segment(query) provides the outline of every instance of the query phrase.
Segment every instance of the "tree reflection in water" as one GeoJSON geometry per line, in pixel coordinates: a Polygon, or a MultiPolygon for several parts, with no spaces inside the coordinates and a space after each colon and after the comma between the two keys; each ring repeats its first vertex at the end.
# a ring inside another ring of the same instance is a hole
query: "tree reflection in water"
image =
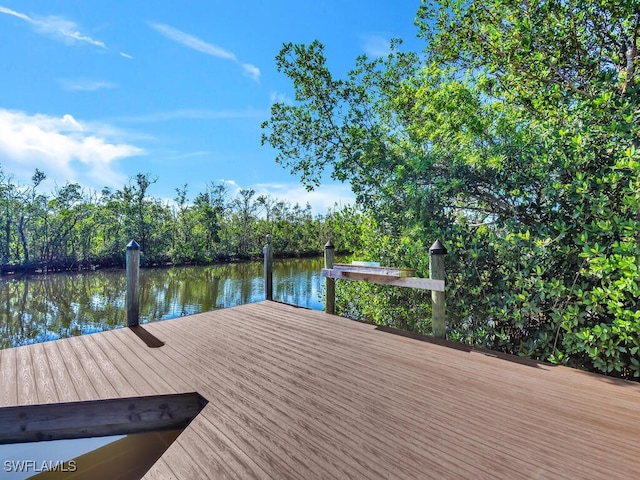
{"type": "MultiPolygon", "coordinates": [[[[0,280],[0,349],[118,328],[126,324],[126,307],[125,302],[126,280],[124,270],[104,270],[104,271],[27,276],[0,280]]],[[[264,292],[262,262],[140,270],[140,295],[141,323],[166,319],[263,300],[264,292]]],[[[322,258],[274,260],[274,300],[322,310],[322,258]]]]}

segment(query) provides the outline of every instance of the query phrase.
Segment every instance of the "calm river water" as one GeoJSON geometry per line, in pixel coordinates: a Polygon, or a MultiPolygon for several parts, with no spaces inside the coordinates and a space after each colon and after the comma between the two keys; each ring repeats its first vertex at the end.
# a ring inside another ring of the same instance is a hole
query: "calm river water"
{"type": "MultiPolygon", "coordinates": [[[[93,272],[55,274],[6,278],[0,279],[0,349],[117,328],[126,324],[126,307],[125,303],[126,281],[124,270],[102,270],[93,272]]],[[[141,323],[166,319],[263,300],[264,294],[262,261],[235,264],[140,270],[140,297],[141,323]]],[[[274,260],[274,300],[316,309],[323,309],[321,296],[323,288],[321,273],[323,258],[274,260]]]]}

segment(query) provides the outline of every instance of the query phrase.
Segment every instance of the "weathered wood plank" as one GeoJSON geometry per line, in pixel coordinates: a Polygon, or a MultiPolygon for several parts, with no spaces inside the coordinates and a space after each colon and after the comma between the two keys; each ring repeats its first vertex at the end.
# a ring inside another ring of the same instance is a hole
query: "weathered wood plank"
{"type": "Polygon", "coordinates": [[[110,435],[120,435],[153,431],[180,429],[186,427],[189,423],[200,411],[206,402],[196,393],[110,399],[88,402],[76,402],[7,407],[0,410],[0,444],[92,437],[110,435]]]}
{"type": "MultiPolygon", "coordinates": [[[[325,276],[325,304],[324,311],[329,314],[336,314],[335,280],[325,276]]],[[[324,250],[324,265],[325,269],[332,269],[335,261],[335,249],[332,242],[328,241],[325,245],[324,250]]]]}
{"type": "Polygon", "coordinates": [[[256,467],[255,463],[246,453],[242,452],[214,427],[209,422],[205,422],[202,418],[198,418],[193,421],[190,430],[181,440],[181,446],[190,454],[192,458],[197,460],[203,471],[207,472],[207,478],[223,478],[233,472],[233,477],[250,479],[261,478],[269,478],[263,471],[256,467]],[[212,444],[214,448],[210,449],[212,444]]]}
{"type": "Polygon", "coordinates": [[[112,363],[135,390],[135,395],[151,395],[165,393],[176,393],[181,390],[176,390],[169,382],[171,378],[165,378],[166,374],[157,370],[157,365],[148,365],[154,360],[146,355],[139,355],[141,349],[148,348],[136,336],[134,340],[129,328],[112,331],[113,335],[100,337],[103,351],[108,355],[112,363]]]}
{"type": "Polygon", "coordinates": [[[67,365],[59,350],[60,342],[44,342],[42,346],[48,361],[51,374],[51,379],[57,391],[58,401],[67,402],[80,400],[81,398],[78,394],[72,378],[67,368],[67,365]]]}
{"type": "Polygon", "coordinates": [[[78,337],[82,342],[86,350],[93,360],[102,374],[117,393],[118,396],[132,396],[139,395],[137,390],[125,377],[122,372],[125,370],[124,365],[118,365],[117,360],[107,355],[103,348],[113,355],[113,349],[110,349],[106,339],[114,334],[109,331],[100,336],[92,335],[85,335],[78,337]]]}
{"type": "MultiPolygon", "coordinates": [[[[431,291],[432,301],[432,333],[435,338],[446,338],[446,296],[444,291],[431,291]]],[[[430,249],[429,276],[431,279],[444,281],[446,279],[445,262],[446,248],[437,240],[430,249]]]]}
{"type": "Polygon", "coordinates": [[[10,349],[0,350],[0,405],[3,406],[18,404],[17,383],[16,348],[12,348],[10,349]]]}
{"type": "MultiPolygon", "coordinates": [[[[439,340],[420,338],[330,315],[271,302],[262,302],[143,326],[166,344],[159,348],[149,348],[127,329],[92,335],[90,339],[63,339],[43,346],[56,390],[61,391],[56,371],[61,360],[67,372],[58,378],[73,385],[79,398],[120,397],[133,389],[140,394],[176,391],[197,391],[210,402],[146,475],[150,478],[210,478],[213,471],[219,477],[270,478],[459,478],[463,479],[588,478],[635,478],[640,450],[640,385],[476,349],[439,340]],[[598,455],[591,454],[597,444],[598,455]]],[[[0,378],[19,378],[17,348],[0,352],[0,378]]],[[[0,405],[12,405],[30,397],[6,390],[2,384],[0,405]]],[[[30,372],[37,379],[47,371],[36,366],[30,372]]],[[[38,351],[23,358],[38,361],[38,351]]]]}
{"type": "MultiPolygon", "coordinates": [[[[506,458],[512,458],[518,450],[523,458],[530,457],[531,448],[538,452],[545,449],[552,459],[564,458],[564,452],[554,452],[553,446],[545,446],[544,442],[539,444],[535,441],[530,441],[528,436],[521,433],[528,430],[533,431],[548,428],[550,433],[555,427],[550,424],[548,412],[551,403],[546,396],[537,393],[540,386],[531,383],[531,376],[536,376],[545,383],[549,381],[549,377],[559,367],[534,368],[530,366],[536,362],[531,362],[527,365],[520,364],[520,359],[505,362],[482,354],[483,359],[491,362],[496,374],[493,380],[489,379],[489,385],[503,385],[498,396],[491,393],[490,388],[482,375],[487,372],[486,366],[481,368],[466,380],[461,381],[459,387],[453,398],[461,408],[443,408],[442,413],[444,419],[463,418],[470,413],[469,404],[473,404],[471,421],[480,419],[476,426],[478,445],[486,445],[485,439],[487,435],[510,440],[505,444],[510,453],[506,458]],[[485,424],[485,418],[496,418],[496,410],[502,414],[504,419],[500,424],[499,428],[492,432],[485,424]],[[523,423],[524,427],[513,436],[513,428],[519,424],[518,419],[530,417],[528,421],[523,423]],[[488,406],[486,411],[478,409],[478,401],[484,399],[488,406]],[[513,387],[521,391],[519,396],[508,395],[513,387]],[[506,373],[512,378],[513,382],[503,382],[506,373]],[[476,381],[470,385],[466,384],[476,376],[476,381]],[[538,400],[540,404],[538,408],[532,399],[538,400]],[[470,402],[460,404],[460,399],[470,402]],[[465,392],[464,396],[460,398],[460,392],[465,392]]],[[[456,378],[473,366],[475,362],[465,360],[465,352],[448,348],[434,346],[446,355],[449,351],[451,358],[441,366],[442,370],[441,374],[434,377],[434,386],[441,387],[444,380],[450,383],[451,377],[450,371],[455,365],[456,378]]],[[[584,435],[580,435],[578,431],[573,431],[565,436],[561,432],[554,432],[554,436],[559,435],[566,441],[576,443],[582,448],[588,448],[589,442],[582,442],[584,435]]],[[[339,319],[329,321],[324,317],[319,317],[318,328],[328,323],[327,332],[336,332],[336,336],[343,332],[335,324],[339,319]]],[[[409,342],[415,346],[416,342],[406,338],[391,335],[388,339],[379,339],[378,345],[388,345],[390,341],[409,342]]],[[[587,407],[580,414],[592,419],[594,423],[598,421],[599,412],[587,407]]],[[[562,401],[553,407],[565,408],[570,411],[576,404],[570,401],[562,401]]],[[[583,471],[584,466],[575,464],[571,459],[571,455],[568,451],[565,460],[570,464],[574,464],[575,471],[583,471]]],[[[620,382],[628,386],[621,391],[627,392],[630,387],[635,387],[636,406],[638,398],[638,386],[627,382],[620,382]]],[[[353,345],[356,352],[361,350],[359,343],[362,339],[359,335],[353,345]]],[[[605,432],[601,431],[590,438],[590,442],[598,442],[597,438],[605,432]]],[[[406,365],[406,371],[409,375],[417,371],[409,365],[406,365]]],[[[610,449],[606,447],[609,453],[615,457],[615,446],[610,449]]],[[[324,345],[333,345],[332,339],[327,338],[324,345]]],[[[415,388],[407,385],[405,390],[413,392],[415,388]]],[[[576,419],[573,428],[584,422],[576,419]]],[[[332,358],[332,353],[327,351],[325,358],[332,358]]],[[[424,366],[430,369],[431,363],[423,362],[424,366]]],[[[257,338],[262,336],[263,332],[257,331],[257,338]]],[[[617,431],[615,423],[610,433],[617,431]]],[[[319,370],[327,370],[327,368],[318,365],[319,370]]],[[[574,419],[569,419],[566,424],[571,425],[574,419]]],[[[266,317],[265,321],[272,321],[276,319],[266,317]]],[[[341,368],[335,368],[333,372],[341,372],[341,368]]],[[[590,403],[588,395],[582,398],[590,403]]],[[[389,400],[395,407],[399,403],[389,400]]],[[[370,332],[380,335],[386,335],[381,332],[370,332]]],[[[397,377],[401,379],[403,374],[398,372],[397,377]]],[[[417,403],[413,408],[422,409],[417,403]]],[[[340,383],[342,379],[336,377],[336,382],[340,383]]],[[[577,372],[571,372],[579,375],[587,375],[577,372]]],[[[403,347],[406,354],[411,352],[403,347]]],[[[602,379],[608,383],[611,379],[602,379]]],[[[367,365],[367,372],[371,366],[367,365]]],[[[593,375],[586,376],[600,378],[593,375]]],[[[372,383],[377,384],[373,378],[372,383]]],[[[468,441],[472,446],[474,442],[468,441]]],[[[591,471],[600,470],[596,468],[591,471]]]]}
{"type": "Polygon", "coordinates": [[[87,374],[84,368],[82,361],[77,355],[73,345],[76,340],[75,338],[71,338],[64,341],[53,342],[58,348],[61,357],[78,395],[78,400],[91,400],[99,398],[99,394],[93,384],[93,380],[87,374]]]}
{"type": "MultiPolygon", "coordinates": [[[[296,379],[296,389],[279,393],[279,375],[274,371],[252,371],[252,364],[263,366],[272,364],[280,366],[280,361],[270,361],[256,356],[263,348],[256,349],[254,343],[251,355],[246,357],[242,363],[236,355],[233,365],[223,363],[224,359],[215,359],[218,369],[230,370],[234,377],[244,379],[243,383],[257,389],[253,395],[262,399],[263,407],[268,409],[270,419],[278,419],[277,425],[288,425],[289,435],[294,435],[297,441],[304,443],[306,438],[313,438],[319,450],[332,453],[323,456],[317,463],[325,468],[332,465],[337,471],[328,471],[324,474],[332,477],[357,478],[358,471],[362,474],[364,466],[343,452],[352,452],[357,444],[386,445],[395,444],[401,441],[403,450],[407,456],[407,431],[396,430],[390,438],[385,438],[385,430],[376,430],[375,439],[365,430],[371,426],[366,422],[350,421],[350,417],[344,415],[345,406],[357,403],[361,395],[352,389],[343,399],[330,394],[327,398],[328,405],[332,407],[330,411],[320,408],[317,400],[326,388],[324,385],[314,392],[313,383],[306,385],[296,379]],[[302,411],[304,416],[291,422],[289,412],[302,411]],[[331,412],[341,419],[339,432],[334,431],[336,423],[332,421],[331,412]],[[302,437],[292,434],[303,425],[307,435],[302,437]],[[303,396],[296,401],[296,392],[303,392],[303,396]],[[346,469],[350,464],[354,470],[350,471],[346,469]],[[318,412],[322,412],[322,417],[317,416],[318,412]]],[[[375,460],[368,456],[367,469],[374,468],[365,476],[370,476],[385,469],[395,456],[386,449],[376,451],[375,460]]],[[[412,470],[412,466],[403,466],[387,473],[397,478],[414,478],[420,474],[420,470],[412,470]]],[[[430,469],[436,478],[441,478],[445,472],[432,463],[430,469]]],[[[352,410],[353,418],[362,419],[363,413],[355,404],[352,410]]],[[[286,380],[295,369],[283,372],[282,379],[286,380]]],[[[224,339],[226,346],[231,347],[232,337],[224,339]]],[[[422,451],[428,454],[429,446],[422,445],[422,451]]],[[[305,479],[314,473],[305,471],[305,479]]],[[[336,367],[337,370],[344,370],[344,366],[336,367]]],[[[407,419],[407,424],[412,424],[411,419],[407,419]]],[[[380,411],[385,412],[388,404],[380,411]]],[[[273,431],[274,427],[270,426],[268,431],[273,431]]],[[[242,338],[238,347],[242,348],[242,338]]],[[[313,461],[312,456],[307,463],[313,461]]],[[[394,401],[390,398],[389,403],[394,401]]]]}
{"type": "MultiPolygon", "coordinates": [[[[147,471],[143,478],[145,480],[155,480],[178,479],[180,478],[173,470],[170,463],[166,461],[166,456],[163,456],[147,471]]],[[[197,479],[199,473],[201,479],[204,472],[198,468],[197,463],[194,467],[194,474],[191,478],[197,479]]]]}
{"type": "Polygon", "coordinates": [[[84,372],[77,372],[84,382],[89,382],[94,390],[97,392],[98,398],[111,398],[119,396],[117,391],[101,370],[93,356],[93,353],[87,349],[86,344],[82,336],[70,338],[69,344],[77,361],[84,372]]]}
{"type": "Polygon", "coordinates": [[[16,357],[17,377],[15,380],[17,384],[18,402],[23,405],[36,404],[38,403],[37,387],[36,386],[31,355],[31,348],[24,346],[16,348],[16,357]]]}
{"type": "MultiPolygon", "coordinates": [[[[196,480],[215,479],[238,478],[232,471],[221,469],[212,471],[206,470],[205,463],[201,457],[195,458],[190,451],[183,446],[187,436],[195,434],[191,429],[186,429],[180,436],[167,450],[158,462],[155,463],[143,478],[148,479],[191,479],[196,480]]],[[[213,456],[216,454],[215,450],[209,448],[208,455],[213,456]]]]}
{"type": "MultiPolygon", "coordinates": [[[[169,369],[178,364],[196,379],[206,377],[208,382],[196,381],[198,391],[214,405],[217,412],[225,412],[228,418],[239,423],[248,439],[248,451],[250,455],[271,458],[271,469],[273,478],[291,478],[290,472],[296,472],[297,478],[320,478],[329,476],[313,473],[323,469],[318,465],[293,443],[289,439],[289,426],[294,426],[295,422],[291,423],[274,417],[271,413],[270,404],[265,403],[264,399],[251,385],[252,380],[234,376],[227,368],[228,364],[223,364],[216,358],[208,358],[218,346],[209,344],[208,349],[202,351],[201,357],[194,354],[200,349],[198,344],[188,340],[183,342],[180,338],[185,332],[172,334],[168,332],[177,326],[164,322],[148,326],[163,331],[164,336],[173,338],[171,344],[174,348],[165,350],[167,358],[159,359],[163,364],[163,368],[169,369]]],[[[181,443],[185,441],[182,436],[178,439],[181,443]]],[[[218,329],[216,335],[221,333],[218,329]]]]}
{"type": "Polygon", "coordinates": [[[50,369],[48,359],[44,350],[43,344],[35,344],[30,348],[31,352],[35,383],[37,390],[38,403],[53,403],[59,401],[59,399],[56,388],[53,381],[53,377],[50,369]]]}
{"type": "Polygon", "coordinates": [[[414,277],[401,277],[380,275],[358,271],[345,271],[339,270],[335,269],[322,269],[322,276],[328,278],[368,282],[378,284],[405,287],[443,292],[445,289],[445,281],[414,277]]]}
{"type": "MultiPolygon", "coordinates": [[[[373,404],[371,400],[372,396],[380,395],[381,386],[388,384],[389,380],[383,377],[377,378],[370,378],[370,368],[376,368],[376,364],[367,367],[368,376],[358,385],[353,385],[354,379],[358,378],[353,369],[353,362],[347,360],[342,364],[335,364],[336,355],[331,351],[323,353],[317,358],[313,358],[299,366],[292,367],[293,372],[301,370],[302,378],[296,377],[296,383],[297,391],[309,392],[315,408],[319,409],[317,400],[322,398],[326,392],[328,402],[325,408],[318,410],[331,421],[331,412],[325,411],[326,407],[334,405],[344,413],[346,408],[356,418],[365,415],[358,406],[363,402],[371,409],[373,404]],[[327,384],[317,391],[312,391],[313,387],[304,383],[304,376],[316,377],[323,372],[330,372],[326,377],[327,384]],[[342,384],[343,379],[334,377],[338,371],[345,374],[344,382],[350,386],[345,390],[342,384]],[[339,393],[332,391],[332,383],[340,385],[340,390],[346,394],[343,398],[339,393]],[[316,366],[318,371],[303,371],[305,363],[316,366]],[[323,358],[332,363],[325,366],[321,365],[323,358]],[[349,406],[355,403],[353,409],[349,406]]],[[[377,444],[387,445],[401,442],[403,451],[407,451],[407,442],[411,442],[412,430],[406,426],[413,426],[420,421],[410,414],[404,419],[397,417],[396,412],[403,411],[398,406],[402,404],[402,389],[380,403],[380,407],[373,412],[372,424],[377,424],[377,416],[387,417],[388,425],[406,425],[392,434],[395,438],[377,438],[377,444]],[[394,405],[393,410],[389,412],[389,405],[394,405]]],[[[349,430],[349,421],[342,418],[341,427],[350,438],[357,438],[359,433],[349,430]]],[[[290,359],[293,355],[282,342],[287,342],[285,338],[278,340],[279,352],[283,353],[285,357],[290,359]]],[[[429,447],[421,439],[421,433],[418,428],[416,442],[420,445],[419,450],[428,455],[429,447]]],[[[422,408],[420,400],[416,400],[417,395],[412,398],[407,398],[407,403],[418,409],[422,408]]],[[[264,377],[274,381],[278,381],[278,373],[269,371],[264,377]]],[[[254,356],[253,360],[259,360],[257,364],[270,363],[277,365],[283,364],[278,360],[269,362],[267,358],[264,362],[254,356]]],[[[394,372],[393,377],[402,378],[403,372],[394,372]]],[[[264,338],[264,332],[258,331],[258,337],[264,338]]],[[[385,428],[378,428],[376,432],[385,432],[385,428]]],[[[410,387],[405,391],[413,393],[414,388],[410,387]]],[[[469,452],[465,452],[467,459],[471,456],[469,452]]],[[[324,344],[330,345],[333,343],[328,341],[324,344]]],[[[441,397],[437,391],[433,394],[441,397]]],[[[313,410],[308,414],[313,417],[313,410]]],[[[387,433],[392,433],[386,427],[387,433]]],[[[454,393],[459,396],[459,392],[454,393]]]]}

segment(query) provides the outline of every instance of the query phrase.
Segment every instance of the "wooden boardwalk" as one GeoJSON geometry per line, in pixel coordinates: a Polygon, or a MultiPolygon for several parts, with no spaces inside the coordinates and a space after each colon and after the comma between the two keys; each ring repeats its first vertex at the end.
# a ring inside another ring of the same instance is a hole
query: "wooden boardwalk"
{"type": "Polygon", "coordinates": [[[166,344],[159,348],[150,348],[128,328],[0,351],[0,407],[190,392],[197,392],[209,402],[146,474],[149,479],[243,478],[304,479],[324,478],[463,479],[582,479],[640,478],[640,384],[459,347],[447,343],[415,339],[338,317],[273,302],[264,302],[143,325],[145,330],[166,344]]]}

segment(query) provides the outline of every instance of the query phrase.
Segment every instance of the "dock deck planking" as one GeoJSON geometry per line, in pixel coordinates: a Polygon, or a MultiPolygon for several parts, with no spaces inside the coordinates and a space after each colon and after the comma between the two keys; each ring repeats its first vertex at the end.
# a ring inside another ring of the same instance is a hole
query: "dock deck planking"
{"type": "Polygon", "coordinates": [[[15,405],[18,403],[17,396],[17,379],[16,356],[15,357],[16,348],[0,350],[0,405],[15,405]]]}
{"type": "MultiPolygon", "coordinates": [[[[269,368],[271,362],[263,358],[257,358],[253,361],[244,358],[244,363],[238,363],[238,356],[234,357],[237,369],[232,372],[233,377],[241,376],[243,371],[248,371],[254,376],[253,384],[261,389],[254,394],[259,395],[270,413],[269,417],[280,417],[290,411],[302,411],[304,419],[291,419],[294,428],[306,418],[312,418],[319,412],[327,416],[328,409],[321,410],[311,405],[314,398],[321,394],[322,390],[314,391],[311,384],[304,384],[298,380],[293,390],[285,388],[275,392],[272,384],[282,382],[285,386],[288,379],[278,374],[275,368],[269,368]],[[251,371],[253,362],[257,365],[265,366],[266,372],[251,371]],[[296,399],[296,391],[305,393],[304,398],[296,399]],[[271,402],[266,400],[275,396],[271,402]]],[[[317,423],[304,426],[309,429],[315,428],[315,431],[311,431],[303,438],[314,438],[314,442],[323,441],[326,447],[333,442],[332,438],[323,439],[319,436],[317,423]]],[[[349,439],[354,440],[359,439],[356,431],[349,431],[349,439]]],[[[330,459],[321,459],[320,465],[331,465],[330,459]]],[[[354,445],[344,445],[345,450],[351,449],[354,445]]],[[[271,425],[268,431],[272,431],[275,427],[271,425]]],[[[320,426],[325,429],[329,425],[325,424],[320,426]]],[[[339,398],[331,401],[340,402],[339,398]]],[[[346,471],[339,474],[345,476],[346,471]]],[[[273,362],[277,366],[280,362],[273,362]]],[[[355,467],[361,469],[360,464],[355,467]]],[[[337,476],[340,472],[333,472],[337,476]]],[[[332,403],[325,404],[331,407],[332,403]]],[[[226,343],[231,339],[225,339],[226,343]]],[[[343,425],[343,429],[348,427],[343,425]]],[[[378,468],[383,466],[378,464],[378,468]]]]}
{"type": "MultiPolygon", "coordinates": [[[[528,396],[527,394],[527,398],[524,398],[525,401],[520,408],[520,409],[515,412],[515,413],[519,414],[523,414],[527,412],[530,408],[527,404],[526,400],[527,400],[528,396]]],[[[501,423],[511,424],[515,423],[513,419],[516,418],[517,421],[517,416],[513,416],[509,414],[505,415],[502,416],[504,416],[506,420],[501,423]]],[[[549,448],[543,453],[548,454],[552,454],[556,456],[558,456],[558,452],[556,452],[553,448],[549,448]]],[[[499,426],[496,430],[496,435],[501,435],[503,430],[502,426],[499,426]]],[[[468,415],[468,412],[469,406],[467,405],[463,405],[464,409],[459,413],[464,414],[466,409],[468,415]]],[[[539,460],[540,459],[536,458],[531,459],[532,465],[536,465],[539,461],[539,460]]],[[[524,458],[531,457],[530,453],[528,451],[524,450],[524,458]]],[[[481,419],[480,423],[480,427],[482,427],[486,428],[485,422],[481,419]]],[[[510,438],[511,439],[515,441],[519,441],[519,437],[516,435],[510,438]]],[[[482,445],[483,441],[483,439],[481,436],[478,440],[480,445],[482,445]]],[[[495,414],[496,413],[491,410],[490,410],[486,413],[490,414],[494,413],[493,414],[495,418],[495,414]]],[[[336,380],[338,384],[340,379],[336,379],[336,380]]],[[[474,408],[478,405],[473,405],[472,408],[474,408]]],[[[325,342],[325,344],[330,344],[330,342],[325,342]]],[[[258,338],[262,338],[261,334],[258,338]]],[[[261,361],[257,362],[260,363],[264,363],[261,361]]],[[[495,359],[493,359],[493,360],[495,364],[495,359]]],[[[445,362],[445,365],[447,365],[447,362],[445,362]]],[[[474,377],[471,377],[472,381],[474,377]]],[[[550,367],[546,366],[548,367],[546,368],[552,368],[550,367]]],[[[465,383],[463,382],[463,387],[465,383]]],[[[452,449],[455,451],[455,448],[452,449]]],[[[442,348],[444,347],[440,347],[438,348],[442,348]]],[[[460,352],[458,352],[459,356],[460,352]]],[[[338,399],[339,403],[340,399],[338,399]]],[[[478,415],[479,417],[482,415],[478,415]]],[[[510,437],[507,435],[508,438],[510,437]]],[[[260,351],[260,349],[257,350],[260,351]]],[[[336,371],[336,369],[333,370],[336,371]]],[[[529,391],[526,392],[529,393],[529,391]]],[[[521,400],[523,400],[522,397],[521,400]]]]}
{"type": "Polygon", "coordinates": [[[135,387],[136,395],[152,395],[162,393],[179,393],[170,385],[175,384],[177,379],[169,374],[167,378],[149,364],[149,358],[146,356],[140,357],[136,355],[136,351],[140,349],[141,346],[137,338],[131,338],[125,328],[113,331],[114,335],[105,336],[103,349],[109,357],[110,362],[120,367],[120,371],[130,384],[135,387]]]}
{"type": "Polygon", "coordinates": [[[53,375],[51,371],[48,359],[46,355],[42,343],[34,344],[30,349],[34,378],[37,389],[38,403],[55,403],[60,401],[53,379],[53,375]]]}
{"type": "Polygon", "coordinates": [[[120,397],[121,396],[127,396],[126,394],[120,395],[113,386],[109,378],[105,376],[101,368],[94,357],[94,353],[98,354],[87,349],[83,336],[79,336],[71,338],[69,343],[74,354],[89,379],[97,394],[99,399],[120,397]]]}
{"type": "Polygon", "coordinates": [[[139,395],[138,389],[133,386],[137,384],[138,386],[146,384],[143,376],[136,372],[136,380],[130,382],[122,372],[130,370],[134,364],[122,364],[118,362],[118,356],[113,355],[116,351],[109,349],[112,355],[107,356],[103,350],[109,347],[107,340],[110,335],[105,336],[98,341],[96,335],[85,335],[78,337],[83,346],[85,351],[90,353],[97,367],[108,382],[112,390],[118,393],[117,395],[107,394],[111,396],[120,396],[131,397],[139,395]]]}
{"type": "MultiPolygon", "coordinates": [[[[325,378],[326,384],[314,391],[313,382],[305,382],[301,379],[297,379],[293,389],[285,390],[281,395],[276,397],[270,408],[275,409],[274,405],[282,405],[285,411],[302,411],[306,418],[313,418],[314,414],[320,413],[330,419],[343,412],[358,394],[356,390],[350,391],[343,397],[337,396],[337,392],[329,390],[333,379],[325,378]],[[305,392],[304,398],[296,398],[296,392],[305,392]],[[320,403],[315,399],[325,396],[327,402],[320,403]]],[[[283,359],[275,358],[274,368],[268,368],[270,362],[263,358],[257,358],[255,363],[259,365],[267,365],[267,371],[262,374],[258,372],[253,372],[256,384],[267,392],[273,379],[281,381],[286,384],[286,379],[275,370],[288,357],[292,357],[292,352],[287,352],[283,359]],[[266,384],[259,379],[267,378],[266,384]]],[[[367,436],[357,429],[358,425],[353,426],[348,423],[349,417],[344,417],[348,422],[342,425],[343,432],[347,433],[347,439],[355,441],[365,441],[367,436]]],[[[321,431],[316,423],[306,427],[316,429],[304,437],[313,438],[317,443],[321,431]]],[[[338,371],[344,369],[345,365],[331,365],[322,371],[338,371]]],[[[325,448],[334,443],[334,438],[323,439],[325,448]]],[[[385,459],[381,458],[378,465],[374,464],[369,467],[384,468],[385,459]]],[[[389,410],[388,406],[394,399],[390,397],[384,401],[384,410],[389,410]]],[[[332,426],[330,421],[322,423],[319,427],[325,430],[332,426]]],[[[382,444],[389,443],[389,439],[378,437],[375,441],[382,444]]],[[[345,452],[353,449],[356,445],[341,445],[345,452]]],[[[353,407],[350,412],[355,416],[363,414],[353,407]]],[[[283,414],[280,410],[271,411],[271,415],[283,414]]],[[[417,472],[408,472],[409,477],[415,477],[417,472]]],[[[238,367],[250,369],[251,365],[240,365],[238,367]]],[[[297,365],[291,365],[292,371],[296,371],[297,365]]],[[[324,458],[321,463],[326,464],[329,460],[324,458]]],[[[407,431],[401,431],[400,435],[406,435],[407,431]]],[[[345,384],[349,383],[348,379],[345,379],[345,384]]],[[[353,371],[350,377],[353,381],[353,371]]],[[[363,468],[358,464],[357,468],[363,468]]],[[[346,459],[342,458],[341,463],[346,459]]],[[[261,334],[259,338],[264,338],[261,334]]],[[[234,376],[239,374],[234,372],[234,376]]],[[[406,442],[406,437],[402,442],[406,442]]]]}
{"type": "Polygon", "coordinates": [[[98,392],[94,386],[94,379],[86,371],[81,359],[76,355],[76,351],[73,347],[73,343],[77,342],[77,337],[66,339],[64,341],[51,342],[58,347],[64,365],[75,388],[77,394],[77,398],[73,398],[68,401],[81,401],[96,400],[100,398],[98,392]]]}
{"type": "Polygon", "coordinates": [[[23,405],[38,404],[38,397],[35,376],[29,347],[16,348],[16,366],[17,388],[17,394],[18,402],[23,405]]]}
{"type": "Polygon", "coordinates": [[[41,344],[46,356],[51,374],[51,380],[55,386],[59,402],[69,402],[77,400],[79,397],[71,376],[68,371],[67,366],[62,356],[59,348],[60,342],[46,342],[41,344]]]}
{"type": "Polygon", "coordinates": [[[209,402],[148,473],[146,478],[395,478],[603,478],[639,476],[636,460],[640,454],[640,385],[565,368],[437,341],[423,341],[338,317],[272,302],[263,302],[144,325],[145,331],[166,343],[161,348],[150,348],[128,328],[0,351],[0,406],[198,391],[209,402]]]}

